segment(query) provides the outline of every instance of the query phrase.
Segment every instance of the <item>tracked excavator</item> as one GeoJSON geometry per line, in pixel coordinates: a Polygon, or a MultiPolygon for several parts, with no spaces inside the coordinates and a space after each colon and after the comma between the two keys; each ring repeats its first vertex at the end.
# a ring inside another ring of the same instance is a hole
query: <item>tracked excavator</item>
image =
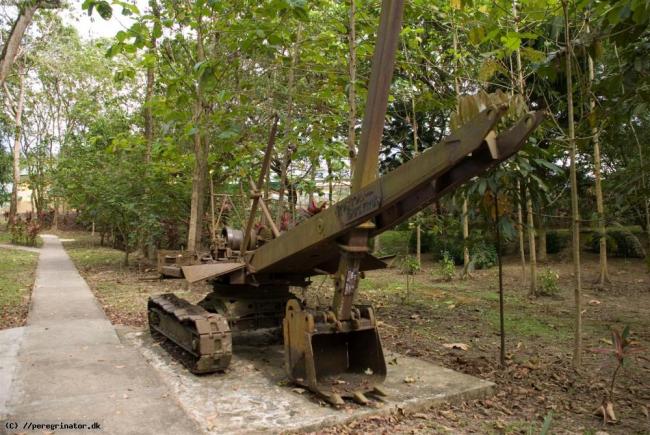
{"type": "Polygon", "coordinates": [[[276,228],[260,191],[269,164],[277,122],[276,118],[257,182],[250,180],[252,207],[245,229],[224,228],[210,255],[203,256],[198,263],[178,266],[180,275],[190,282],[209,280],[213,291],[196,306],[172,294],[153,295],[147,304],[151,332],[165,336],[185,355],[184,362],[193,373],[202,374],[223,371],[231,362],[233,333],[274,328],[282,331],[287,375],[292,382],[313,391],[334,405],[343,404],[345,397],[366,404],[370,395],[383,396],[382,383],[386,376],[386,365],[374,310],[371,306],[354,303],[362,272],[386,267],[385,263],[369,253],[369,240],[402,222],[467,181],[483,173],[516,153],[544,117],[540,112],[527,112],[517,121],[496,131],[497,124],[507,111],[507,103],[489,104],[443,140],[385,175],[378,176],[378,157],[403,10],[403,1],[384,0],[373,61],[357,161],[351,185],[351,195],[283,233],[276,228]],[[308,309],[290,290],[305,288],[315,275],[333,275],[335,286],[332,306],[308,309]],[[271,237],[262,237],[256,232],[254,222],[258,206],[271,228],[271,237]]]}

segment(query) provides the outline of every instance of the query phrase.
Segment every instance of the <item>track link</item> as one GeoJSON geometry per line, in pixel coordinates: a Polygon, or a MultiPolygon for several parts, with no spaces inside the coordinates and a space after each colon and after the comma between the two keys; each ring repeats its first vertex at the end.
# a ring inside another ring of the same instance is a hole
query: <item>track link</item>
{"type": "Polygon", "coordinates": [[[179,348],[181,361],[193,374],[204,374],[224,370],[229,366],[232,355],[232,343],[231,332],[225,317],[219,314],[209,312],[202,308],[172,294],[168,293],[150,297],[148,303],[148,316],[150,329],[153,335],[159,333],[172,342],[179,348]]]}

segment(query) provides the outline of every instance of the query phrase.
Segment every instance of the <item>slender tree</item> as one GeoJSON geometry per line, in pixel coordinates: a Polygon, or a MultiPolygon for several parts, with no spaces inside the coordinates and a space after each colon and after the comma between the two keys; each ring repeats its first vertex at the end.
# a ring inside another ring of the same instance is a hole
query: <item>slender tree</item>
{"type": "MultiPolygon", "coordinates": [[[[193,136],[195,161],[194,165],[192,183],[191,205],[187,247],[188,251],[195,252],[200,249],[205,205],[205,196],[208,172],[207,165],[209,148],[203,135],[202,131],[204,127],[205,108],[205,104],[201,80],[198,80],[195,87],[196,97],[193,109],[193,121],[195,125],[195,132],[193,136]]],[[[197,58],[198,62],[204,62],[206,58],[204,44],[203,40],[204,36],[203,17],[199,15],[196,28],[197,58]]]]}
{"type": "Polygon", "coordinates": [[[350,161],[350,173],[353,174],[356,160],[356,133],[355,129],[357,120],[356,87],[357,56],[356,55],[356,0],[350,0],[348,30],[348,45],[349,49],[348,60],[349,84],[348,93],[348,103],[349,107],[348,120],[348,149],[350,161]]]}
{"type": "Polygon", "coordinates": [[[18,16],[14,22],[7,38],[5,41],[0,58],[0,86],[3,85],[11,70],[13,64],[18,56],[23,36],[30,25],[36,12],[40,8],[56,8],[61,6],[60,0],[26,0],[18,3],[18,16]]]}
{"type": "Polygon", "coordinates": [[[25,68],[23,62],[19,60],[18,65],[18,84],[19,82],[18,95],[13,99],[9,90],[5,82],[4,87],[9,109],[13,115],[14,127],[13,162],[13,172],[12,189],[10,203],[10,207],[8,219],[8,225],[13,224],[16,220],[18,201],[18,190],[21,182],[20,167],[20,160],[21,142],[23,134],[23,113],[25,97],[25,68]]]}
{"type": "MultiPolygon", "coordinates": [[[[598,220],[599,246],[599,285],[604,286],[609,280],[607,257],[607,238],[603,194],[601,178],[601,157],[599,131],[595,119],[595,113],[596,101],[592,91],[592,87],[595,77],[593,56],[589,53],[587,55],[588,66],[589,94],[589,107],[592,139],[593,147],[594,181],[598,220]]],[[[588,20],[587,22],[586,29],[587,34],[591,33],[588,20]]]]}
{"type": "Polygon", "coordinates": [[[572,219],[572,248],[575,286],[574,290],[575,308],[575,328],[573,364],[576,369],[580,368],[582,364],[582,291],[580,256],[580,218],[578,204],[578,191],[576,161],[577,148],[575,137],[575,131],[573,97],[573,88],[572,65],[573,51],[569,23],[568,0],[562,0],[564,19],[566,53],[565,52],[568,123],[568,137],[570,156],[571,213],[572,219]]]}

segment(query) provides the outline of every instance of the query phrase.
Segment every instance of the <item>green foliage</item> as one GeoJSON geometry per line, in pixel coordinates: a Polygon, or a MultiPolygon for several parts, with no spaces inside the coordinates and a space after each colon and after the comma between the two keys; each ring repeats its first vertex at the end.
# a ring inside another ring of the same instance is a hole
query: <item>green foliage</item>
{"type": "Polygon", "coordinates": [[[537,429],[536,425],[531,425],[528,430],[528,435],[545,435],[549,434],[552,426],[553,416],[553,411],[549,411],[545,416],[541,428],[537,429]]]}
{"type": "Polygon", "coordinates": [[[493,244],[487,242],[482,240],[472,246],[470,253],[470,260],[473,264],[475,269],[487,269],[497,264],[498,259],[496,249],[493,244]]]}
{"type": "Polygon", "coordinates": [[[557,295],[560,291],[559,282],[559,274],[549,268],[545,268],[538,276],[539,283],[538,292],[540,295],[547,296],[553,296],[557,295]]]}
{"type": "Polygon", "coordinates": [[[441,259],[439,262],[439,275],[446,281],[450,281],[454,278],[455,274],[455,263],[453,257],[447,252],[443,250],[441,259]]]}
{"type": "Polygon", "coordinates": [[[25,221],[18,219],[14,224],[10,225],[11,242],[15,244],[29,246],[33,247],[37,245],[38,235],[41,229],[39,224],[36,220],[25,221]]]}
{"type": "Polygon", "coordinates": [[[391,230],[383,233],[378,236],[379,241],[380,253],[382,255],[400,255],[409,253],[408,247],[410,232],[404,231],[391,230]]]}
{"type": "Polygon", "coordinates": [[[428,239],[427,244],[435,260],[440,260],[446,255],[456,264],[463,264],[464,244],[462,236],[462,231],[460,223],[460,219],[453,215],[444,215],[442,216],[437,216],[432,226],[430,231],[426,232],[424,238],[428,239]]]}
{"type": "MultiPolygon", "coordinates": [[[[645,250],[636,235],[625,229],[615,229],[611,230],[607,230],[607,248],[608,254],[620,257],[629,258],[645,258],[645,250]]],[[[597,253],[600,252],[600,241],[601,235],[597,232],[593,232],[587,236],[586,246],[592,251],[597,253]]]]}
{"type": "Polygon", "coordinates": [[[565,230],[548,230],[546,233],[546,246],[548,254],[553,254],[561,252],[564,249],[571,243],[571,235],[569,231],[565,230]]]}
{"type": "Polygon", "coordinates": [[[401,273],[407,275],[413,275],[417,273],[420,269],[420,265],[415,256],[407,255],[401,259],[400,266],[401,273]]]}
{"type": "Polygon", "coordinates": [[[12,175],[12,158],[10,153],[6,151],[4,147],[0,144],[0,206],[6,203],[9,199],[10,193],[7,188],[7,184],[11,181],[12,175]]]}

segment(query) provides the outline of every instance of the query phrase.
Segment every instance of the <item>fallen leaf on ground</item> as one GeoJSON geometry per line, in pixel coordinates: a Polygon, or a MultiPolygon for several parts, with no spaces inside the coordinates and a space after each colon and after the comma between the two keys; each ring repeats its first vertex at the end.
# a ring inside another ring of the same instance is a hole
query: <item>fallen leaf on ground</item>
{"type": "Polygon", "coordinates": [[[591,305],[600,305],[601,303],[601,301],[594,299],[590,300],[589,300],[588,304],[591,305]]]}
{"type": "Polygon", "coordinates": [[[408,376],[404,378],[404,383],[414,383],[416,380],[412,377],[408,376]]]}
{"type": "Polygon", "coordinates": [[[468,345],[464,343],[447,343],[443,344],[443,347],[450,349],[458,349],[466,351],[469,349],[469,345],[468,345]]]}
{"type": "Polygon", "coordinates": [[[292,388],[292,390],[290,390],[298,394],[303,394],[306,390],[302,388],[292,388]]]}

